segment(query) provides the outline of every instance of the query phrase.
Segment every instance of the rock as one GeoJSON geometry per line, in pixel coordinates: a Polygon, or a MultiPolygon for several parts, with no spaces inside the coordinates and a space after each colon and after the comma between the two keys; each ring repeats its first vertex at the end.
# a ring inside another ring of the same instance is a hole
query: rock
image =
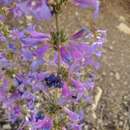
{"type": "Polygon", "coordinates": [[[113,41],[112,42],[113,45],[117,43],[116,42],[115,40],[113,41]]]}
{"type": "Polygon", "coordinates": [[[104,72],[106,71],[102,72],[102,76],[106,76],[106,72],[104,72]]]}
{"type": "Polygon", "coordinates": [[[126,116],[127,118],[128,114],[127,112],[126,112],[124,112],[124,116],[126,116]]]}
{"type": "Polygon", "coordinates": [[[113,46],[109,46],[109,50],[112,51],[113,50],[113,46]]]}
{"type": "Polygon", "coordinates": [[[128,85],[128,82],[126,81],[124,81],[124,85],[128,85]]]}
{"type": "Polygon", "coordinates": [[[120,121],[119,124],[120,127],[123,126],[124,122],[123,124],[123,121],[120,121]]]}
{"type": "Polygon", "coordinates": [[[110,87],[114,87],[114,83],[109,84],[112,86],[110,87]]]}
{"type": "Polygon", "coordinates": [[[115,76],[116,80],[120,80],[120,75],[117,71],[115,74],[115,76]]]}
{"type": "Polygon", "coordinates": [[[120,23],[117,27],[120,31],[126,34],[130,34],[130,27],[129,27],[125,24],[124,23],[120,23]]]}
{"type": "Polygon", "coordinates": [[[7,124],[3,125],[3,130],[11,130],[11,128],[10,124],[7,124]]]}
{"type": "Polygon", "coordinates": [[[124,16],[119,16],[119,21],[121,22],[125,22],[126,20],[124,16]]]}
{"type": "Polygon", "coordinates": [[[79,16],[79,12],[76,11],[75,14],[77,16],[79,16]]]}
{"type": "Polygon", "coordinates": [[[110,72],[110,76],[113,76],[115,74],[112,72],[110,72]]]}

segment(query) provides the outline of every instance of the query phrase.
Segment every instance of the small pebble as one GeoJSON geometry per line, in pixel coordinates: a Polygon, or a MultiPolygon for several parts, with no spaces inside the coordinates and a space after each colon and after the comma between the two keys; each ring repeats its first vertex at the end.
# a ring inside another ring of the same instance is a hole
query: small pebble
{"type": "Polygon", "coordinates": [[[126,112],[124,112],[124,116],[128,116],[128,113],[126,112]]]}
{"type": "Polygon", "coordinates": [[[128,82],[126,81],[124,81],[124,85],[128,85],[128,82]]]}
{"type": "Polygon", "coordinates": [[[123,121],[120,121],[119,124],[119,126],[123,126],[124,122],[123,124],[123,121]]]}
{"type": "Polygon", "coordinates": [[[119,21],[121,22],[125,22],[126,20],[124,16],[119,16],[119,21]]]}
{"type": "Polygon", "coordinates": [[[7,124],[3,125],[3,130],[11,130],[11,128],[10,124],[7,124]]]}
{"type": "Polygon", "coordinates": [[[75,15],[78,16],[79,16],[79,14],[76,10],[75,15]]]}
{"type": "Polygon", "coordinates": [[[106,76],[106,72],[103,72],[102,75],[105,76],[106,76]]]}
{"type": "Polygon", "coordinates": [[[109,48],[112,52],[113,49],[113,46],[109,46],[109,48]]]}
{"type": "Polygon", "coordinates": [[[115,74],[112,72],[110,72],[110,76],[113,76],[115,74]]]}
{"type": "Polygon", "coordinates": [[[113,87],[114,87],[114,83],[109,84],[113,87]]]}
{"type": "Polygon", "coordinates": [[[124,23],[120,23],[117,27],[120,31],[126,34],[130,34],[130,27],[127,27],[129,26],[124,23]]]}
{"type": "Polygon", "coordinates": [[[112,40],[112,44],[115,44],[116,43],[115,39],[113,42],[112,40]]]}
{"type": "Polygon", "coordinates": [[[120,75],[117,71],[115,74],[115,76],[116,80],[120,80],[120,75]]]}

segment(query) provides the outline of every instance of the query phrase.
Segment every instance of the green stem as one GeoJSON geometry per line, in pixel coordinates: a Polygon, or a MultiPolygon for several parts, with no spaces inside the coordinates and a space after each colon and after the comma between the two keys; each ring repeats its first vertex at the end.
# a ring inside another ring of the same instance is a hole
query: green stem
{"type": "Polygon", "coordinates": [[[55,14],[56,26],[56,31],[59,32],[59,21],[58,17],[59,17],[58,13],[55,14]]]}
{"type": "Polygon", "coordinates": [[[58,13],[55,14],[56,26],[56,31],[58,35],[57,45],[58,57],[58,72],[57,72],[59,75],[61,61],[60,60],[61,56],[60,58],[60,42],[59,33],[60,29],[59,31],[59,26],[58,13]]]}

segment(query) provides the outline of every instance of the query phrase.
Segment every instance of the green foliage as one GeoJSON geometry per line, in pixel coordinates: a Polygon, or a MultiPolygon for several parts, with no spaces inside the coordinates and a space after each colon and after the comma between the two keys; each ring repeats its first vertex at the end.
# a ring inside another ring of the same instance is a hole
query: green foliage
{"type": "Polygon", "coordinates": [[[9,30],[9,26],[4,24],[4,23],[0,21],[0,29],[4,36],[8,36],[8,35],[10,31],[9,30]]]}
{"type": "Polygon", "coordinates": [[[52,37],[51,42],[54,46],[55,49],[58,49],[56,47],[58,43],[58,42],[63,43],[67,40],[67,37],[64,31],[62,30],[59,32],[52,32],[51,35],[52,37]]]}

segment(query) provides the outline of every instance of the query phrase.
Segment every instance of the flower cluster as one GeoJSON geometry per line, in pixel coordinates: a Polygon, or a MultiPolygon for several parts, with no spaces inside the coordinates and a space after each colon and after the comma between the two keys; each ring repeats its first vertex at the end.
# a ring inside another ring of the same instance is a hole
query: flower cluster
{"type": "MultiPolygon", "coordinates": [[[[1,0],[0,4],[3,8],[7,7],[8,11],[12,12],[15,18],[30,15],[31,15],[38,20],[44,19],[49,20],[53,15],[56,19],[56,31],[48,33],[42,32],[37,30],[37,25],[33,25],[31,24],[23,28],[17,27],[11,29],[7,26],[3,24],[2,25],[4,29],[0,32],[0,41],[1,45],[0,56],[0,101],[7,115],[10,122],[18,125],[16,130],[82,130],[84,126],[85,114],[84,116],[85,108],[92,100],[92,95],[90,94],[93,89],[95,85],[96,70],[100,68],[100,64],[98,61],[102,54],[101,50],[105,41],[106,33],[104,30],[96,30],[93,34],[89,29],[85,27],[68,37],[67,36],[64,31],[59,29],[58,20],[58,15],[63,5],[69,0],[17,0],[19,1],[11,0],[1,0]],[[84,40],[82,40],[84,36],[84,40]]],[[[77,6],[84,8],[94,8],[94,18],[96,18],[99,11],[99,0],[71,0],[70,2],[77,6]]],[[[0,22],[5,21],[1,17],[0,22]]],[[[2,13],[1,16],[5,16],[2,13]]]]}
{"type": "Polygon", "coordinates": [[[73,4],[82,8],[90,8],[94,9],[94,15],[92,15],[96,18],[99,12],[99,0],[17,0],[19,1],[15,0],[1,0],[0,5],[4,5],[9,6],[10,4],[14,5],[10,7],[10,11],[13,12],[13,13],[15,17],[19,17],[27,15],[31,15],[35,17],[38,20],[44,19],[47,20],[51,19],[51,18],[55,13],[56,12],[62,7],[60,6],[69,1],[70,2],[73,4]]]}

